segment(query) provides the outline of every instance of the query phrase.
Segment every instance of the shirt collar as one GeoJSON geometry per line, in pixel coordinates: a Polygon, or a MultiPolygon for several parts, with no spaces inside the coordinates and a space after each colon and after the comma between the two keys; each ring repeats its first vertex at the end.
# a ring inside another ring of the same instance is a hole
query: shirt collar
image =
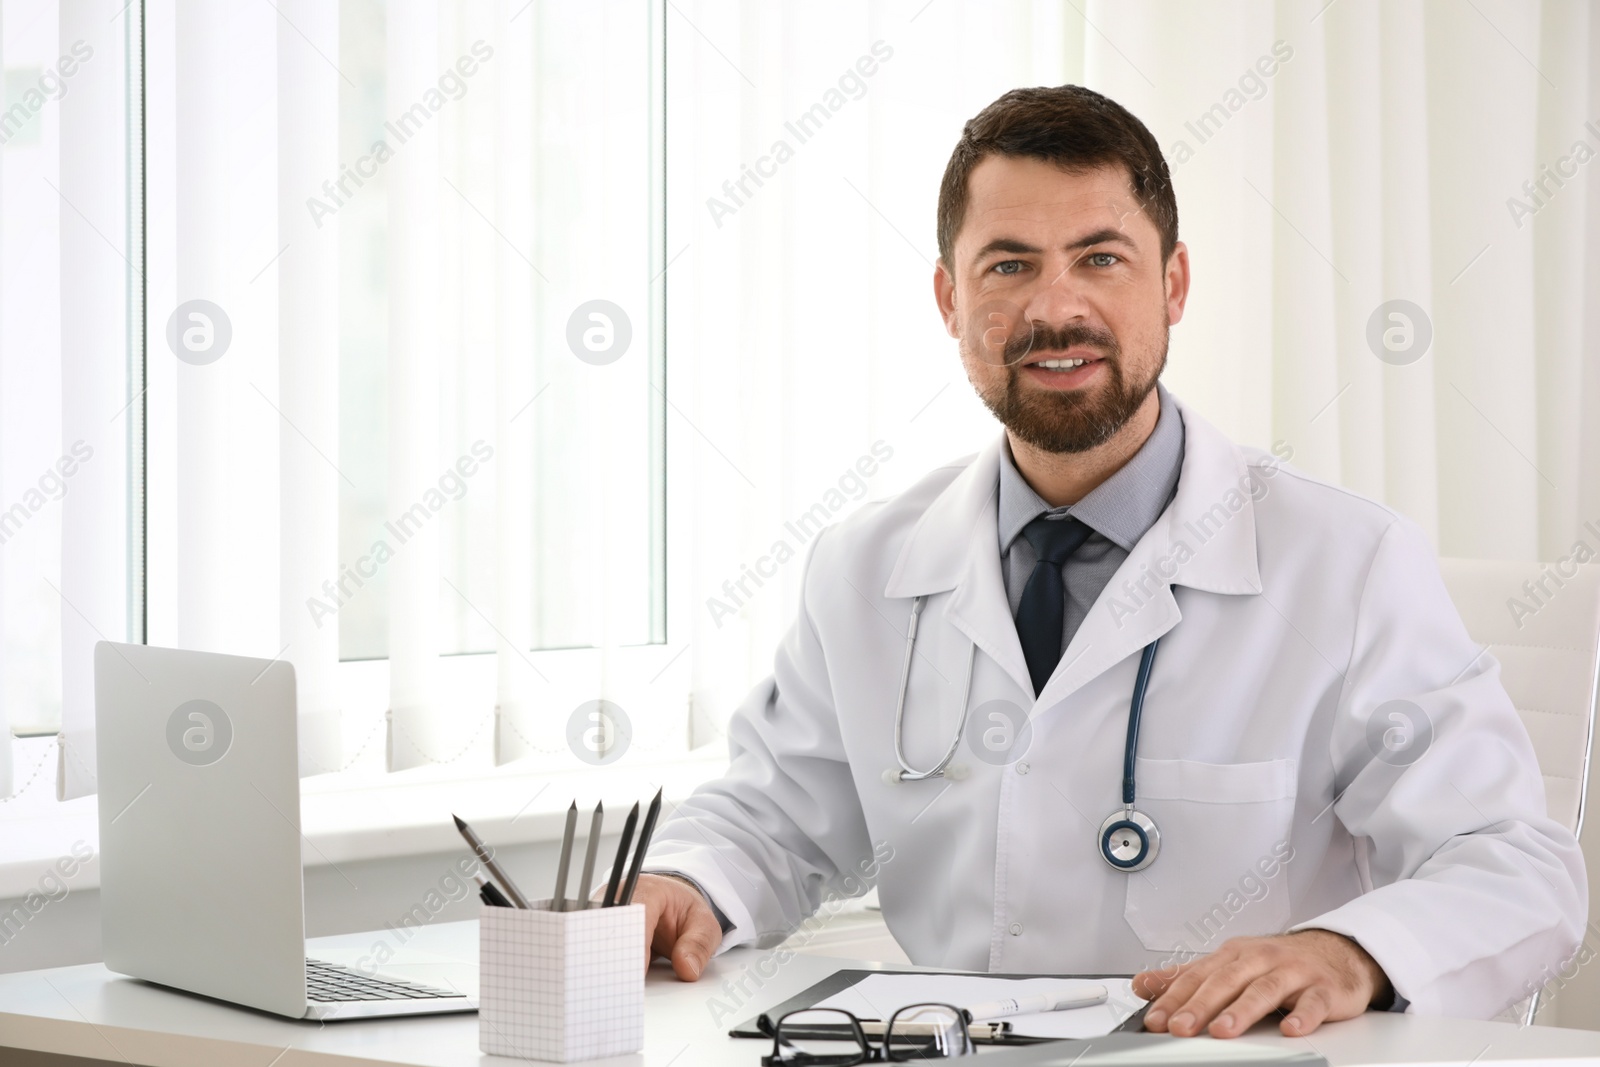
{"type": "Polygon", "coordinates": [[[1052,508],[1042,500],[1017,470],[1007,443],[1000,451],[998,502],[998,529],[1000,550],[1003,556],[1030,521],[1045,513],[1073,516],[1126,551],[1131,551],[1169,504],[1175,492],[1184,455],[1184,431],[1182,419],[1169,392],[1158,382],[1156,386],[1160,405],[1157,424],[1142,446],[1129,461],[1074,505],[1052,508]]]}

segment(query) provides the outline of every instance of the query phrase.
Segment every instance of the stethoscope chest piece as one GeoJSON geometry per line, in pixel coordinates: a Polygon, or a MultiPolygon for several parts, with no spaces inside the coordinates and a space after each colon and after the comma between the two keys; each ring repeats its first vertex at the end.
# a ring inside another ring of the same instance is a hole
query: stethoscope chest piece
{"type": "Polygon", "coordinates": [[[1101,825],[1099,831],[1100,850],[1103,857],[1112,867],[1126,873],[1137,872],[1150,866],[1156,858],[1160,847],[1160,833],[1151,817],[1135,809],[1125,809],[1112,813],[1101,825]]]}

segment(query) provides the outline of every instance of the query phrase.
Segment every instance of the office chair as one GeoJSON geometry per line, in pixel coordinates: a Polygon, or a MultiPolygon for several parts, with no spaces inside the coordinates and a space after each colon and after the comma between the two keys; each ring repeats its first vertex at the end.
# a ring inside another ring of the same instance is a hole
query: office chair
{"type": "MultiPolygon", "coordinates": [[[[1590,764],[1600,679],[1600,564],[1552,564],[1449,558],[1441,559],[1443,579],[1472,639],[1500,662],[1503,683],[1531,737],[1545,782],[1548,814],[1577,833],[1588,861],[1590,916],[1595,915],[1600,894],[1600,819],[1586,819],[1591,787],[1590,764]]],[[[1513,1009],[1512,1021],[1600,1029],[1600,976],[1586,968],[1573,973],[1554,973],[1541,989],[1513,1009]]],[[[1600,953],[1600,928],[1592,920],[1584,942],[1600,953]]]]}

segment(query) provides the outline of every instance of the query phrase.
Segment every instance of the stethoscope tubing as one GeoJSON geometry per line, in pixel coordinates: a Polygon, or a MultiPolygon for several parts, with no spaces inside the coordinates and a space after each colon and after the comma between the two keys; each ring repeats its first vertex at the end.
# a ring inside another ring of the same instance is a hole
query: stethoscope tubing
{"type": "Polygon", "coordinates": [[[1122,796],[1124,804],[1130,808],[1135,804],[1136,793],[1135,770],[1138,741],[1145,698],[1160,638],[1158,637],[1148,644],[1143,651],[1137,673],[1129,710],[1123,767],[1122,796]]]}
{"type": "Polygon", "coordinates": [[[900,771],[894,777],[894,781],[907,782],[922,781],[944,776],[959,748],[970,712],[970,693],[976,649],[975,643],[969,653],[964,679],[960,721],[948,749],[935,766],[925,771],[919,771],[911,767],[905,758],[903,742],[903,725],[904,709],[920,613],[925,597],[919,596],[914,599],[911,611],[896,706],[894,730],[894,748],[900,771]]]}
{"type": "MultiPolygon", "coordinates": [[[[1137,827],[1140,837],[1146,841],[1138,862],[1130,864],[1114,859],[1108,851],[1105,858],[1115,866],[1129,871],[1141,869],[1154,857],[1151,848],[1155,828],[1148,818],[1135,811],[1137,750],[1144,704],[1160,639],[1156,637],[1142,650],[1129,707],[1122,776],[1122,801],[1127,813],[1120,818],[1114,815],[1107,820],[1107,825],[1119,822],[1137,827]]],[[[964,678],[960,720],[948,749],[934,767],[920,771],[910,766],[904,754],[903,735],[904,710],[920,615],[925,597],[919,596],[914,599],[910,614],[895,713],[894,746],[899,772],[888,772],[885,780],[901,782],[923,781],[946,776],[964,735],[970,711],[970,694],[976,650],[975,642],[970,650],[964,678]]]]}

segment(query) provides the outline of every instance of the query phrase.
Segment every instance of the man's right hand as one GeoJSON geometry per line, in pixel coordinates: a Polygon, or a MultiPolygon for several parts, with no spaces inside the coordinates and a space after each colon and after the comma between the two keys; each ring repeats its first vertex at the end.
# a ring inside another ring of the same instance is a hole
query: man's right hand
{"type": "Polygon", "coordinates": [[[646,942],[651,946],[646,968],[654,958],[663,957],[670,959],[676,975],[682,981],[696,981],[723,940],[721,926],[705,898],[694,886],[678,878],[662,875],[640,874],[633,901],[645,905],[646,942]]]}

